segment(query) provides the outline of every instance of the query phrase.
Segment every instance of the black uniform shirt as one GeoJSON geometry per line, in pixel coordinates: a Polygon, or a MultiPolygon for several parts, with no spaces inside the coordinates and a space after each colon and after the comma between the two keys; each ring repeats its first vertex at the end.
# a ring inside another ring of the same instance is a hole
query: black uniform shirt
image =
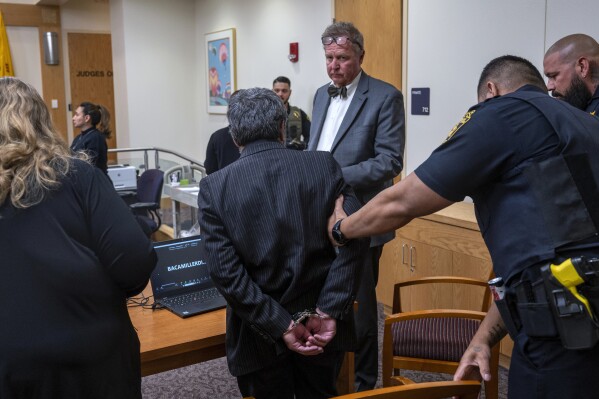
{"type": "Polygon", "coordinates": [[[586,109],[586,111],[590,113],[595,116],[599,117],[599,85],[596,89],[594,94],[586,109]]]}
{"type": "MultiPolygon", "coordinates": [[[[478,224],[493,261],[496,274],[505,278],[531,265],[554,259],[555,249],[547,232],[547,226],[537,200],[523,171],[534,162],[559,153],[561,149],[557,135],[543,114],[525,101],[509,96],[499,96],[474,106],[451,132],[446,141],[434,151],[426,161],[415,170],[416,175],[431,189],[448,200],[459,201],[468,195],[474,200],[478,224]]],[[[517,90],[537,94],[540,90],[532,86],[525,86],[517,90]]],[[[567,119],[568,113],[560,111],[556,100],[554,110],[567,119]]],[[[577,112],[572,106],[568,112],[577,112]]]]}
{"type": "MultiPolygon", "coordinates": [[[[542,156],[558,146],[558,138],[541,113],[527,104],[513,98],[495,97],[471,108],[466,115],[452,131],[444,143],[440,145],[422,165],[415,170],[416,175],[430,188],[438,194],[451,201],[461,201],[466,196],[476,197],[478,193],[491,189],[494,182],[527,160],[542,156]]],[[[541,91],[534,86],[524,86],[521,90],[541,91]]]]}

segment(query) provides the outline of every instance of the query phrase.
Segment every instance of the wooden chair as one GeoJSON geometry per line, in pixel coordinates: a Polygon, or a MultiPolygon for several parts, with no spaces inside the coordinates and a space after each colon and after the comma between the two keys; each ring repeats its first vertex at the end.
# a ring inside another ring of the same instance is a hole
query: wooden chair
{"type": "Polygon", "coordinates": [[[442,381],[440,382],[433,382],[417,383],[406,385],[376,389],[335,397],[337,399],[361,399],[365,398],[382,399],[435,399],[450,398],[454,396],[458,396],[462,399],[476,399],[480,391],[481,384],[476,381],[442,381]]]}
{"type": "MultiPolygon", "coordinates": [[[[382,356],[383,387],[406,384],[413,382],[399,374],[399,369],[403,369],[454,374],[460,359],[485,315],[491,303],[491,296],[486,281],[462,277],[424,277],[423,278],[396,283],[394,289],[393,314],[385,320],[382,356]],[[479,311],[452,309],[437,309],[402,312],[400,289],[404,287],[431,284],[464,284],[470,286],[479,286],[485,288],[479,311]]],[[[498,378],[499,344],[492,348],[490,364],[492,379],[485,383],[485,394],[487,399],[498,399],[498,378]]]]}

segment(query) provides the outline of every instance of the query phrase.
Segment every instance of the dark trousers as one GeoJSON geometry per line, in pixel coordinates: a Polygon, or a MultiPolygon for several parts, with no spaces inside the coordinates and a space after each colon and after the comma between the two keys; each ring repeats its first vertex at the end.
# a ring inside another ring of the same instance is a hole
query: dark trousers
{"type": "Polygon", "coordinates": [[[324,353],[314,356],[305,356],[292,352],[281,357],[275,362],[260,370],[237,377],[239,389],[243,397],[252,396],[257,399],[321,399],[337,396],[336,382],[343,360],[345,352],[332,350],[328,351],[325,347],[324,353]]]}
{"type": "Polygon", "coordinates": [[[375,290],[378,279],[379,269],[379,260],[382,253],[383,245],[369,248],[369,252],[365,262],[362,278],[357,295],[358,308],[355,319],[355,324],[357,339],[357,349],[355,353],[355,383],[356,391],[361,391],[373,389],[376,383],[378,375],[378,317],[376,291],[375,290]]]}
{"type": "Polygon", "coordinates": [[[589,350],[566,350],[557,339],[532,339],[521,333],[516,338],[510,366],[508,384],[508,398],[513,399],[599,399],[599,344],[589,350]]]}

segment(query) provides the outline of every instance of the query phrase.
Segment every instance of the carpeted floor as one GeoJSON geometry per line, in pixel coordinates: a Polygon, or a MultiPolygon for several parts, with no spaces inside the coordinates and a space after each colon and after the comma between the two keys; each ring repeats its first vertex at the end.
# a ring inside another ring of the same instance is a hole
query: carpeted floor
{"type": "MultiPolygon", "coordinates": [[[[142,393],[144,399],[237,399],[241,397],[235,379],[228,371],[225,358],[221,358],[210,361],[142,378],[142,393]]],[[[436,373],[424,373],[404,371],[405,376],[417,382],[447,380],[452,376],[436,373]]],[[[507,399],[507,370],[500,367],[499,378],[499,399],[507,399]]],[[[379,335],[379,347],[382,341],[382,335],[384,316],[381,305],[379,305],[379,335]]],[[[380,386],[381,367],[379,364],[379,382],[376,386],[380,386]]]]}

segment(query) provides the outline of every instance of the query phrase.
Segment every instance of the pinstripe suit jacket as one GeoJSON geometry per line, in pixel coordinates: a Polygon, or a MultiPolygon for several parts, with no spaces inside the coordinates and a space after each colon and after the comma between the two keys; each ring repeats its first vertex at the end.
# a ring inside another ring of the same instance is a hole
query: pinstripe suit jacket
{"type": "Polygon", "coordinates": [[[352,309],[364,255],[369,244],[369,239],[354,240],[340,249],[337,256],[327,237],[327,218],[332,212],[336,197],[342,193],[346,196],[345,208],[348,213],[356,211],[361,205],[350,189],[344,182],[340,168],[329,153],[292,151],[275,141],[256,141],[245,147],[238,161],[201,180],[199,196],[199,219],[212,277],[217,287],[228,300],[226,346],[229,369],[235,377],[261,369],[288,351],[281,338],[290,323],[292,313],[316,306],[337,319],[337,335],[326,348],[352,350],[355,344],[352,309]]]}
{"type": "MultiPolygon", "coordinates": [[[[393,184],[393,178],[401,172],[403,165],[403,155],[405,139],[404,125],[405,119],[402,93],[390,84],[371,77],[363,71],[354,95],[332,145],[331,152],[336,160],[341,166],[345,181],[354,189],[357,196],[364,204],[380,192],[393,184]]],[[[317,90],[314,98],[312,123],[308,150],[316,150],[330,103],[330,98],[327,92],[328,83],[317,90]]],[[[381,245],[393,239],[395,234],[391,232],[383,235],[373,236],[371,245],[381,245]]]]}

